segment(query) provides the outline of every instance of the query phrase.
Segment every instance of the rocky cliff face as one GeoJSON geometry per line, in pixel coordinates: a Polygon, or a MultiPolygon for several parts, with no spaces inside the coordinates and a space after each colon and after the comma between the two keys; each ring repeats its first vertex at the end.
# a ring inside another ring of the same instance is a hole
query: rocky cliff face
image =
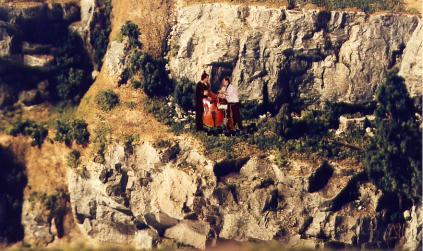
{"type": "MultiPolygon", "coordinates": [[[[88,17],[97,9],[95,3],[91,10],[86,10],[87,3],[83,5],[82,20],[81,16],[81,8],[77,3],[73,2],[58,4],[50,4],[38,2],[24,2],[19,4],[9,3],[0,6],[0,107],[10,106],[18,101],[26,105],[33,105],[54,98],[57,85],[67,81],[57,76],[61,72],[66,72],[73,67],[71,57],[80,58],[82,62],[78,62],[77,68],[85,72],[85,75],[90,76],[93,63],[87,54],[94,54],[90,41],[91,34],[90,30],[93,20],[88,17]],[[73,40],[69,45],[67,40],[71,33],[70,31],[76,31],[84,41],[79,42],[80,38],[73,40]],[[71,52],[69,48],[74,48],[71,52]]],[[[83,85],[87,83],[77,83],[83,85]]]]}
{"type": "Polygon", "coordinates": [[[373,100],[376,87],[384,81],[384,71],[395,66],[400,67],[412,95],[421,95],[422,63],[418,55],[421,50],[423,41],[420,18],[416,16],[388,14],[368,16],[360,12],[293,11],[257,6],[251,7],[227,4],[197,4],[178,8],[176,14],[177,20],[171,35],[168,58],[170,71],[175,78],[187,77],[196,81],[204,69],[212,72],[212,80],[218,82],[223,75],[231,75],[234,83],[239,86],[240,94],[244,100],[263,100],[263,96],[269,95],[271,100],[275,100],[283,92],[289,90],[294,98],[298,98],[307,102],[326,101],[356,103],[362,103],[373,100]]]}
{"type": "MultiPolygon", "coordinates": [[[[68,171],[69,189],[73,211],[83,233],[95,241],[131,244],[140,248],[163,247],[178,243],[202,249],[220,240],[257,241],[279,240],[291,246],[307,246],[313,248],[327,246],[358,246],[370,248],[385,248],[398,241],[398,236],[392,235],[392,226],[385,224],[375,211],[381,193],[370,184],[358,182],[353,175],[358,170],[355,163],[312,163],[298,159],[290,160],[286,166],[280,167],[274,164],[273,157],[255,157],[217,162],[208,159],[182,140],[173,141],[145,142],[135,146],[112,145],[108,150],[103,162],[93,158],[77,169],[68,171]]],[[[410,247],[415,248],[419,241],[418,232],[408,236],[410,247]]],[[[413,214],[413,221],[418,220],[413,214]]]]}

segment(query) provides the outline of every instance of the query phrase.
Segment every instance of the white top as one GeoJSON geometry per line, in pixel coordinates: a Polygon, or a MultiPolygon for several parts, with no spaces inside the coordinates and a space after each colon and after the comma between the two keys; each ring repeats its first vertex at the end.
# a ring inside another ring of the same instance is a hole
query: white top
{"type": "Polygon", "coordinates": [[[238,103],[239,101],[238,91],[237,87],[236,87],[232,84],[231,84],[227,87],[226,94],[226,99],[228,103],[238,103]]]}

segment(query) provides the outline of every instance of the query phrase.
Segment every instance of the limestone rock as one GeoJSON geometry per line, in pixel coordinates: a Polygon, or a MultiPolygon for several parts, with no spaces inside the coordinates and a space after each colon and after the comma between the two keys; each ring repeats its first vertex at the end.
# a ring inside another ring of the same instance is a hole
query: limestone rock
{"type": "Polygon", "coordinates": [[[339,121],[339,126],[336,132],[335,131],[336,135],[339,135],[343,133],[346,133],[352,130],[365,130],[366,122],[367,121],[369,122],[374,121],[375,117],[373,115],[371,116],[367,116],[356,118],[349,118],[345,116],[340,116],[339,121]]]}
{"type": "Polygon", "coordinates": [[[8,28],[9,25],[5,22],[4,21],[0,21],[0,58],[2,57],[6,57],[10,56],[13,52],[13,36],[10,32],[8,28]]]}
{"type": "Polygon", "coordinates": [[[34,90],[22,91],[19,95],[19,101],[28,106],[38,104],[40,101],[40,96],[37,90],[35,88],[34,90]]]}
{"type": "Polygon", "coordinates": [[[55,235],[51,232],[52,220],[50,215],[51,213],[49,209],[44,205],[42,201],[36,199],[34,200],[25,200],[24,202],[22,212],[23,210],[22,220],[24,228],[24,240],[28,243],[34,246],[45,246],[50,243],[54,241],[55,235]]]}
{"type": "Polygon", "coordinates": [[[24,58],[23,58],[25,66],[44,68],[48,66],[53,62],[54,58],[52,55],[24,55],[24,58]]]}
{"type": "MultiPolygon", "coordinates": [[[[325,183],[323,188],[311,193],[308,189],[310,176],[316,173],[321,168],[317,164],[298,159],[291,159],[288,165],[283,170],[273,163],[271,157],[253,156],[239,163],[226,161],[224,167],[238,171],[217,177],[215,171],[222,162],[213,162],[193,148],[181,136],[168,144],[145,141],[136,145],[129,151],[122,145],[115,143],[108,147],[102,163],[97,163],[92,160],[83,163],[86,167],[89,176],[82,176],[75,170],[69,170],[69,189],[72,205],[72,209],[82,233],[93,240],[124,244],[129,244],[147,248],[168,245],[174,246],[174,242],[202,249],[209,243],[215,242],[218,238],[239,241],[266,241],[273,240],[286,241],[289,246],[326,247],[343,246],[389,247],[382,237],[390,228],[376,212],[376,206],[381,193],[371,184],[358,184],[357,191],[349,191],[359,195],[357,199],[364,209],[359,210],[344,191],[352,181],[352,170],[361,171],[344,163],[328,163],[333,169],[333,176],[325,183]],[[179,145],[179,153],[170,161],[162,158],[163,153],[171,150],[175,145],[179,145]],[[321,205],[332,204],[335,199],[339,204],[337,208],[321,205]],[[297,245],[291,242],[297,238],[297,245]]],[[[416,216],[412,211],[408,239],[413,244],[419,227],[412,223],[416,216]]]]}
{"type": "Polygon", "coordinates": [[[420,207],[413,206],[410,213],[410,218],[412,218],[408,220],[406,224],[405,234],[404,235],[406,240],[403,246],[404,251],[405,250],[421,250],[422,246],[422,231],[423,227],[422,216],[422,208],[420,207]]]}
{"type": "Polygon", "coordinates": [[[205,249],[208,233],[210,230],[209,224],[202,222],[185,221],[178,224],[177,225],[166,230],[164,236],[175,240],[181,243],[200,249],[205,249]]]}
{"type": "MultiPolygon", "coordinates": [[[[171,34],[170,49],[168,54],[169,68],[174,78],[186,77],[193,81],[197,81],[204,70],[211,72],[212,83],[217,85],[224,75],[232,75],[233,84],[238,86],[242,100],[263,100],[263,92],[267,91],[271,100],[276,100],[285,86],[289,85],[293,96],[312,103],[323,101],[361,103],[373,100],[378,85],[384,81],[384,69],[400,65],[407,79],[406,84],[410,90],[421,90],[421,65],[418,54],[421,49],[421,19],[417,16],[382,14],[367,16],[363,13],[349,12],[330,12],[311,10],[296,11],[260,6],[249,6],[221,3],[180,6],[176,14],[177,21],[171,34]],[[405,55],[401,54],[405,46],[405,55]]],[[[412,91],[413,96],[418,91],[412,91]]]]}
{"type": "Polygon", "coordinates": [[[423,27],[422,21],[421,19],[404,51],[404,54],[399,74],[404,77],[410,93],[410,95],[415,96],[422,95],[422,85],[421,85],[423,77],[423,27]]]}
{"type": "Polygon", "coordinates": [[[126,44],[123,42],[114,41],[110,43],[110,47],[107,52],[105,56],[104,62],[104,66],[108,75],[117,87],[124,79],[123,74],[126,68],[126,63],[127,55],[126,44]]]}

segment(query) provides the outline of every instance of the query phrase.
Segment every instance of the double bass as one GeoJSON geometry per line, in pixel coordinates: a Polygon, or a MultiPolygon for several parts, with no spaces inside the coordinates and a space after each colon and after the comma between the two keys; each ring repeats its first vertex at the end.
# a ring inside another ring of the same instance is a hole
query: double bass
{"type": "Polygon", "coordinates": [[[219,98],[215,95],[211,95],[210,97],[204,98],[203,99],[204,114],[203,115],[203,123],[206,127],[211,128],[216,128],[220,127],[224,125],[225,119],[225,105],[221,104],[219,98]]]}

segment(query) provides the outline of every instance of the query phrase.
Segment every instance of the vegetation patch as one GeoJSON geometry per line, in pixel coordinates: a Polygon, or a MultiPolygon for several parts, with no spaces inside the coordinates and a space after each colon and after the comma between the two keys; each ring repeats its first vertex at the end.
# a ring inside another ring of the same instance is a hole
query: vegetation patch
{"type": "Polygon", "coordinates": [[[140,51],[136,50],[132,55],[130,59],[128,74],[130,77],[137,76],[142,80],[139,83],[135,81],[133,82],[132,86],[137,89],[141,87],[144,92],[150,97],[162,96],[166,96],[172,92],[174,87],[172,81],[168,77],[165,67],[165,62],[161,60],[154,60],[151,56],[140,51]]]}
{"type": "Polygon", "coordinates": [[[194,110],[194,101],[195,87],[195,83],[186,78],[182,78],[182,79],[176,82],[174,93],[173,95],[177,104],[183,109],[186,111],[194,110]]]}
{"type": "Polygon", "coordinates": [[[354,8],[358,9],[367,13],[372,13],[376,11],[386,11],[399,12],[404,11],[404,4],[402,0],[346,0],[342,1],[334,0],[311,0],[310,2],[317,5],[317,6],[322,7],[328,10],[344,9],[349,8],[354,8]]]}
{"type": "Polygon", "coordinates": [[[410,200],[414,204],[420,203],[422,194],[422,172],[421,168],[422,162],[422,137],[421,139],[422,131],[416,117],[413,102],[410,98],[403,78],[397,75],[397,71],[393,71],[388,73],[385,83],[378,89],[376,97],[377,103],[377,108],[375,112],[375,123],[376,127],[375,134],[366,150],[366,158],[365,165],[366,171],[371,181],[380,189],[386,193],[395,195],[399,200],[400,210],[407,210],[406,206],[410,200]]]}
{"type": "Polygon", "coordinates": [[[67,146],[71,146],[74,141],[79,145],[85,145],[89,143],[89,139],[90,135],[87,128],[88,124],[83,119],[77,119],[69,122],[62,120],[56,120],[56,131],[55,140],[59,142],[65,143],[67,146]]]}
{"type": "Polygon", "coordinates": [[[109,37],[111,30],[111,21],[112,5],[111,0],[96,0],[98,8],[99,9],[94,12],[93,21],[91,24],[91,29],[92,35],[90,40],[91,44],[94,49],[94,60],[97,68],[100,68],[102,64],[102,60],[106,52],[109,41],[109,37]]]}
{"type": "Polygon", "coordinates": [[[28,136],[32,137],[32,145],[35,146],[41,147],[45,139],[48,135],[48,130],[45,125],[38,124],[35,122],[31,120],[24,120],[22,121],[18,121],[14,123],[8,131],[10,135],[15,136],[21,135],[28,136]]]}
{"type": "Polygon", "coordinates": [[[141,35],[141,33],[138,26],[134,23],[131,21],[127,21],[121,28],[120,33],[121,37],[126,37],[128,38],[130,47],[135,48],[142,46],[139,40],[139,36],[141,35]]]}
{"type": "Polygon", "coordinates": [[[119,104],[119,98],[117,94],[112,90],[107,90],[105,91],[101,91],[96,95],[95,100],[95,101],[97,105],[102,111],[106,112],[110,111],[119,104]]]}
{"type": "Polygon", "coordinates": [[[83,46],[81,38],[76,33],[69,33],[65,39],[60,43],[60,47],[56,50],[54,55],[55,57],[54,65],[56,69],[54,77],[50,80],[54,83],[54,89],[52,90],[56,97],[57,101],[73,104],[77,103],[81,99],[83,94],[88,90],[91,78],[87,72],[91,72],[92,68],[89,58],[83,46]]]}
{"type": "Polygon", "coordinates": [[[75,150],[73,150],[68,154],[67,159],[67,164],[70,168],[75,169],[81,164],[81,160],[80,159],[81,155],[79,151],[75,150]]]}

